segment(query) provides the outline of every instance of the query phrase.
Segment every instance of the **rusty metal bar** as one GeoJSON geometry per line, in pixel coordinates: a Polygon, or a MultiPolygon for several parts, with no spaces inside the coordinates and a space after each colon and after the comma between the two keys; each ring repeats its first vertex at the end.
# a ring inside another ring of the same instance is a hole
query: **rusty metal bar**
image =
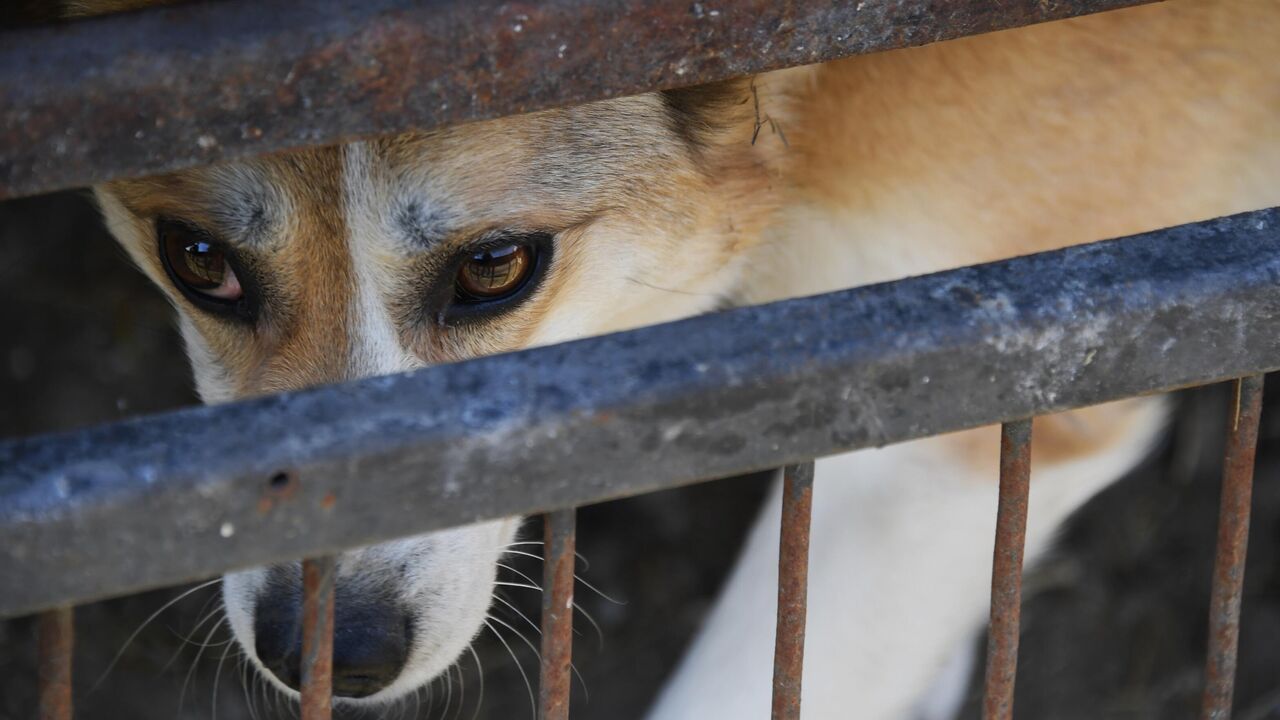
{"type": "Polygon", "coordinates": [[[1234,678],[1236,670],[1239,628],[1250,516],[1254,464],[1262,405],[1264,375],[1253,375],[1236,380],[1234,384],[1233,411],[1229,413],[1215,562],[1211,595],[1205,689],[1203,693],[1201,719],[1206,720],[1225,720],[1231,716],[1234,678]]]}
{"type": "Polygon", "coordinates": [[[1268,210],[886,284],[723,312],[623,333],[275,396],[139,418],[68,434],[0,441],[0,615],[12,615],[219,574],[226,570],[308,557],[486,519],[534,514],[946,432],[1276,369],[1280,355],[1280,210],[1268,210]],[[282,500],[272,481],[281,471],[297,473],[296,492],[282,500]]]}
{"type": "Polygon", "coordinates": [[[774,666],[772,720],[800,720],[802,674],[807,608],[807,587],[814,463],[810,462],[785,467],[782,508],[779,565],[778,598],[774,666]]]}
{"type": "Polygon", "coordinates": [[[332,709],[332,691],[334,612],[336,561],[333,555],[303,561],[303,625],[301,671],[301,720],[330,720],[332,709]]]}
{"type": "Polygon", "coordinates": [[[379,134],[396,133],[728,78],[850,55],[908,46],[1140,4],[1153,0],[947,0],[943,11],[936,0],[866,0],[862,2],[739,0],[729,3],[699,3],[686,0],[551,0],[513,3],[502,0],[307,0],[228,0],[189,4],[63,25],[0,31],[0,198],[32,194],[120,177],[154,174],[231,159],[379,134]]]}
{"type": "Polygon", "coordinates": [[[70,607],[61,607],[40,613],[37,620],[38,648],[38,680],[39,720],[72,720],[72,653],[74,641],[74,610],[70,607]]]}
{"type": "Polygon", "coordinates": [[[541,663],[539,720],[568,720],[569,715],[574,603],[573,599],[575,574],[574,569],[576,541],[576,509],[570,508],[544,514],[544,585],[541,627],[541,663]]]}
{"type": "Polygon", "coordinates": [[[1012,718],[1019,637],[1022,572],[1029,490],[1032,420],[1026,419],[1004,423],[1001,437],[999,494],[992,576],[991,604],[983,708],[983,720],[1008,720],[1012,718]]]}

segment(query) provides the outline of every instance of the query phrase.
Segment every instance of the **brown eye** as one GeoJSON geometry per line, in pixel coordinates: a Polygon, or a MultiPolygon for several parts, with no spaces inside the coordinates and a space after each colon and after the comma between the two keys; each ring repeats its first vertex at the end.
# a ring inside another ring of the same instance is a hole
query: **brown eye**
{"type": "Polygon", "coordinates": [[[227,258],[226,253],[199,230],[176,221],[163,220],[158,223],[160,248],[164,264],[175,284],[192,299],[205,298],[217,302],[233,303],[243,296],[241,285],[227,258]]]}
{"type": "Polygon", "coordinates": [[[507,298],[523,288],[535,266],[535,250],[527,244],[510,244],[479,252],[464,261],[458,271],[455,284],[456,299],[461,302],[475,304],[507,298]]]}

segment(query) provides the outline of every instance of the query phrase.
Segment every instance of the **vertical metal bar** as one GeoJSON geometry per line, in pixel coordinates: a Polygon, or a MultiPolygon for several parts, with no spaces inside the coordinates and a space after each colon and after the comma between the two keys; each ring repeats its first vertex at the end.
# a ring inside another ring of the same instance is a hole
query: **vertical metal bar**
{"type": "Polygon", "coordinates": [[[574,572],[576,537],[576,510],[572,508],[544,514],[545,533],[544,542],[545,557],[542,620],[540,695],[539,720],[567,720],[569,716],[572,643],[574,572]]]}
{"type": "Polygon", "coordinates": [[[72,720],[72,652],[74,640],[73,607],[62,607],[40,613],[37,620],[38,648],[38,688],[40,720],[72,720]]]}
{"type": "Polygon", "coordinates": [[[332,663],[334,620],[334,590],[336,571],[336,559],[332,556],[327,556],[303,561],[303,626],[301,672],[301,720],[330,720],[332,709],[332,663]]]}
{"type": "Polygon", "coordinates": [[[1007,422],[1002,426],[998,509],[993,564],[990,616],[983,709],[983,720],[1008,720],[1012,717],[1019,637],[1021,587],[1030,475],[1031,419],[1007,422]]]}
{"type": "Polygon", "coordinates": [[[1201,717],[1206,720],[1224,720],[1230,717],[1237,658],[1239,624],[1247,547],[1254,466],[1264,382],[1263,375],[1253,375],[1234,381],[1233,409],[1229,414],[1214,572],[1212,584],[1205,688],[1203,693],[1201,717]]]}
{"type": "Polygon", "coordinates": [[[800,720],[802,674],[807,608],[807,585],[814,462],[785,467],[784,478],[779,565],[777,620],[775,645],[772,720],[800,720]]]}

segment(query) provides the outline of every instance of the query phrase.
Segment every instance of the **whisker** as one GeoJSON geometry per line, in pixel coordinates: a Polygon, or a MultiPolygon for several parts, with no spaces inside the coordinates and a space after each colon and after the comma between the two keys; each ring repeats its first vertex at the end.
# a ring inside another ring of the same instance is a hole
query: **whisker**
{"type": "Polygon", "coordinates": [[[146,627],[162,613],[183,599],[196,592],[219,582],[222,578],[215,578],[185,591],[173,599],[167,602],[160,608],[150,615],[126,640],[102,674],[91,687],[90,693],[94,692],[101,684],[118,663],[129,646],[146,627]]]}
{"type": "Polygon", "coordinates": [[[211,714],[211,720],[217,720],[217,711],[218,691],[221,672],[228,654],[233,645],[227,644],[219,660],[215,673],[213,687],[211,714]]]}
{"type": "Polygon", "coordinates": [[[530,589],[542,592],[542,587],[535,585],[531,585],[523,583],[518,583],[503,581],[495,581],[495,586],[513,587],[530,589]]]}
{"type": "Polygon", "coordinates": [[[227,619],[225,615],[219,622],[214,624],[204,639],[204,646],[200,648],[187,673],[180,691],[178,715],[180,716],[184,705],[186,689],[203,654],[208,645],[211,638],[218,629],[227,619]]]}
{"type": "Polygon", "coordinates": [[[455,666],[457,670],[459,683],[459,700],[457,708],[453,716],[453,720],[458,720],[465,703],[465,693],[466,689],[465,680],[465,676],[460,662],[455,666]]]}
{"type": "MultiPolygon", "coordinates": [[[[517,541],[509,544],[498,550],[506,552],[509,548],[519,546],[543,546],[546,544],[542,541],[517,541]]],[[[590,568],[590,562],[582,553],[575,551],[575,558],[582,563],[582,570],[587,572],[590,568]]],[[[533,555],[528,555],[539,560],[544,560],[543,556],[533,555]]]]}
{"type": "Polygon", "coordinates": [[[238,663],[240,668],[241,688],[245,703],[250,716],[250,720],[258,720],[258,717],[251,693],[251,685],[253,681],[249,678],[247,674],[250,669],[250,664],[246,654],[242,650],[239,655],[238,663]]]}
{"type": "Polygon", "coordinates": [[[452,704],[453,694],[452,674],[451,667],[446,669],[444,676],[446,690],[445,703],[441,711],[441,717],[447,716],[448,711],[452,704]]]}
{"type": "Polygon", "coordinates": [[[467,648],[476,663],[479,686],[479,695],[476,707],[470,720],[476,720],[479,716],[483,701],[485,685],[484,684],[484,671],[479,657],[474,648],[472,643],[469,643],[467,648]]]}
{"type": "Polygon", "coordinates": [[[527,688],[531,712],[531,718],[536,718],[537,714],[537,706],[531,684],[527,675],[510,645],[500,633],[489,623],[489,619],[487,617],[483,622],[499,640],[508,651],[516,665],[527,688]]]}
{"type": "Polygon", "coordinates": [[[201,644],[194,641],[192,639],[204,624],[218,616],[219,612],[222,608],[220,606],[214,608],[206,614],[194,625],[189,633],[184,637],[180,638],[180,645],[172,654],[166,664],[161,668],[160,673],[162,674],[168,670],[178,658],[187,645],[203,647],[201,644]]]}
{"type": "Polygon", "coordinates": [[[537,581],[528,575],[508,565],[507,565],[500,562],[496,565],[513,573],[535,586],[540,590],[542,589],[540,585],[538,585],[537,581]]]}
{"type": "MultiPolygon", "coordinates": [[[[517,635],[530,649],[541,663],[541,657],[540,652],[533,643],[514,627],[498,618],[491,615],[488,618],[499,623],[517,635]]],[[[577,676],[583,688],[584,694],[588,694],[585,681],[573,663],[570,663],[572,673],[577,676]]],[[[539,633],[541,636],[541,629],[539,633]]]]}
{"type": "Polygon", "coordinates": [[[515,605],[505,598],[495,593],[493,598],[512,610],[517,616],[523,620],[537,633],[541,636],[541,628],[515,606],[515,605]]]}

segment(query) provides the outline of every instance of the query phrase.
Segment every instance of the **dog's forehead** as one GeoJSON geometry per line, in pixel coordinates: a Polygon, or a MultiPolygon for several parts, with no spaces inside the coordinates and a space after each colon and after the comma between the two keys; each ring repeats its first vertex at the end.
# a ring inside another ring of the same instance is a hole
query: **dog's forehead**
{"type": "Polygon", "coordinates": [[[339,232],[354,242],[383,244],[391,252],[417,254],[449,238],[471,236],[496,228],[564,228],[634,199],[636,181],[645,178],[659,183],[687,160],[686,149],[672,131],[662,101],[647,95],[458,126],[435,132],[416,133],[223,163],[152,178],[116,182],[108,186],[124,205],[142,217],[175,216],[205,227],[230,243],[264,250],[281,249],[320,230],[339,232]]]}

